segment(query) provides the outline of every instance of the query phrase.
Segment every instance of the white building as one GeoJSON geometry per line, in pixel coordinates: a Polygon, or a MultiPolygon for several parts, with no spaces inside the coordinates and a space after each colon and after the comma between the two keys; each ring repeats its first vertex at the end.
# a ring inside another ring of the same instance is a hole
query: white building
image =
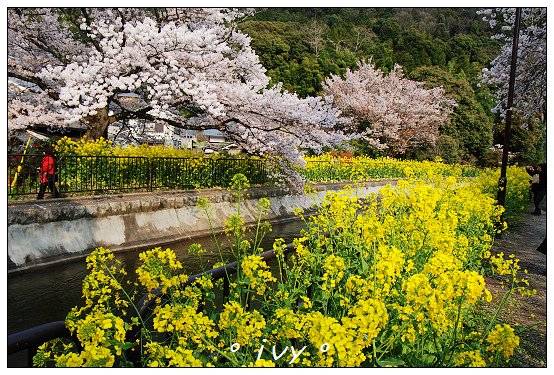
{"type": "MultiPolygon", "coordinates": [[[[220,131],[216,129],[210,129],[198,132],[191,130],[177,128],[162,122],[151,122],[141,119],[128,119],[111,124],[108,128],[108,139],[112,141],[117,145],[125,146],[129,144],[140,145],[140,144],[159,145],[163,145],[174,148],[184,148],[193,149],[194,145],[199,141],[211,144],[218,144],[226,141],[224,134],[220,131]]],[[[137,95],[133,94],[119,94],[119,101],[125,108],[133,111],[144,107],[145,103],[141,101],[137,95]]],[[[188,120],[194,125],[199,125],[204,126],[208,125],[208,119],[203,115],[188,120]]],[[[175,113],[165,112],[163,115],[170,119],[176,117],[175,113]]],[[[118,110],[115,106],[113,109],[118,110]]]]}
{"type": "Polygon", "coordinates": [[[208,138],[206,140],[210,143],[222,143],[226,141],[225,138],[224,134],[220,131],[216,129],[208,129],[203,131],[203,135],[208,138]]]}
{"type": "Polygon", "coordinates": [[[133,144],[137,146],[141,144],[158,145],[163,145],[174,148],[185,148],[192,149],[195,142],[197,142],[196,131],[181,129],[162,123],[148,122],[144,120],[132,119],[124,122],[111,124],[108,129],[108,139],[122,146],[133,144]]]}
{"type": "MultiPolygon", "coordinates": [[[[196,140],[195,133],[188,130],[173,127],[162,122],[153,122],[140,119],[127,119],[122,121],[111,124],[108,128],[108,139],[114,142],[114,144],[124,146],[131,144],[138,145],[142,144],[157,145],[162,145],[174,148],[192,148],[196,140]]],[[[119,94],[119,102],[128,109],[134,110],[142,108],[145,105],[136,94],[119,94]]],[[[174,117],[172,113],[166,112],[165,115],[168,119],[174,117]]]]}
{"type": "Polygon", "coordinates": [[[181,143],[181,148],[185,149],[193,149],[195,143],[197,142],[196,132],[197,131],[180,129],[181,143]]]}

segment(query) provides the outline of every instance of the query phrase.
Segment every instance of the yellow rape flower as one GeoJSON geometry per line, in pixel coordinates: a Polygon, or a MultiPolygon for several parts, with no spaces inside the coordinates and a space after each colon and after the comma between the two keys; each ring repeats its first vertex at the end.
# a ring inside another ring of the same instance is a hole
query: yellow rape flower
{"type": "Polygon", "coordinates": [[[519,337],[514,334],[514,329],[507,324],[502,325],[498,324],[494,328],[488,335],[486,339],[490,344],[486,349],[488,351],[498,352],[502,354],[506,358],[512,356],[514,351],[515,347],[519,346],[519,337]]]}

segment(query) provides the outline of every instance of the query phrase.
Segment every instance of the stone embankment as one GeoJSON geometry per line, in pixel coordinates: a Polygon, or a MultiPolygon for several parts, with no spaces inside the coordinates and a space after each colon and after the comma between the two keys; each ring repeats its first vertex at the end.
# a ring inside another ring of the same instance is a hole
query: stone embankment
{"type": "MultiPolygon", "coordinates": [[[[205,197],[211,202],[212,226],[216,232],[221,232],[229,215],[236,213],[231,192],[225,189],[205,189],[96,196],[9,202],[8,208],[8,274],[54,263],[82,258],[98,247],[108,248],[113,251],[121,251],[148,248],[212,234],[205,212],[197,206],[198,198],[205,197]]],[[[261,219],[274,223],[291,219],[294,215],[294,209],[300,207],[309,213],[315,200],[305,195],[292,195],[282,187],[249,187],[241,212],[246,225],[254,225],[257,221],[258,210],[256,206],[261,198],[267,198],[270,202],[270,212],[261,219]]],[[[388,184],[396,186],[396,180],[362,181],[357,191],[360,197],[365,197],[388,184]]],[[[320,204],[327,191],[340,191],[352,182],[336,183],[318,183],[310,186],[317,193],[315,201],[320,204]]]]}

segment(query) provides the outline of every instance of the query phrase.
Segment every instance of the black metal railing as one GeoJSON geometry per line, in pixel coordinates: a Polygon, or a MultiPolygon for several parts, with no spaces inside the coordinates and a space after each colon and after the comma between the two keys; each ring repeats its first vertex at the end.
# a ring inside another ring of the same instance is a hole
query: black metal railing
{"type": "MultiPolygon", "coordinates": [[[[27,365],[32,368],[33,361],[33,357],[37,352],[39,346],[48,341],[59,338],[66,338],[76,343],[79,350],[81,349],[78,341],[65,326],[65,322],[57,321],[36,327],[8,336],[8,355],[13,355],[27,349],[27,365]]],[[[222,304],[228,298],[230,289],[229,286],[230,282],[229,277],[237,272],[238,263],[236,261],[189,277],[181,286],[184,287],[193,283],[196,279],[209,274],[215,280],[224,279],[222,304]]],[[[163,295],[162,288],[158,288],[147,293],[135,304],[139,315],[145,321],[147,317],[152,311],[156,304],[159,297],[163,295]]],[[[140,336],[142,327],[134,326],[129,332],[126,340],[129,342],[135,342],[140,336]]],[[[263,260],[269,263],[278,257],[274,250],[270,250],[260,254],[263,260]]],[[[137,366],[141,366],[140,350],[134,350],[131,354],[130,360],[137,366]]],[[[286,263],[288,255],[296,250],[292,243],[286,246],[283,250],[286,263]]],[[[137,314],[132,308],[129,316],[137,316],[137,314]]],[[[323,233],[322,236],[328,236],[328,233],[323,233]]]]}
{"type": "Polygon", "coordinates": [[[314,181],[340,181],[357,180],[362,178],[371,179],[396,178],[405,177],[403,170],[404,166],[397,164],[381,162],[356,162],[344,160],[333,160],[331,161],[309,161],[301,172],[307,180],[314,181]]]}
{"type": "Polygon", "coordinates": [[[73,342],[77,345],[78,350],[81,350],[81,346],[79,340],[72,336],[70,331],[66,326],[64,321],[56,321],[13,334],[8,337],[8,346],[7,344],[8,355],[13,354],[27,350],[27,367],[33,367],[33,358],[36,354],[39,346],[51,340],[59,338],[65,338],[73,342]]]}
{"type": "MultiPolygon", "coordinates": [[[[244,174],[252,184],[264,184],[268,182],[268,175],[265,161],[257,159],[235,158],[179,158],[157,157],[153,158],[121,156],[97,156],[67,155],[55,159],[55,168],[57,176],[56,187],[60,193],[77,193],[104,194],[134,191],[150,191],[164,189],[180,189],[222,187],[229,187],[233,176],[238,173],[244,174]]],[[[8,154],[8,196],[12,197],[37,194],[40,188],[40,174],[37,169],[41,166],[44,155],[32,154],[8,154]]]]}
{"type": "MultiPolygon", "coordinates": [[[[334,160],[308,161],[306,165],[300,172],[308,181],[346,181],[364,179],[379,179],[402,178],[408,177],[405,172],[405,168],[410,165],[408,160],[406,163],[401,162],[371,161],[355,161],[335,159],[334,160]]],[[[452,174],[455,170],[455,175],[461,177],[476,177],[480,172],[479,168],[462,165],[453,166],[445,164],[442,172],[445,177],[452,174]]],[[[420,170],[414,168],[413,172],[415,177],[425,177],[427,173],[428,168],[423,168],[420,170]]]]}
{"type": "Polygon", "coordinates": [[[130,191],[134,190],[149,189],[149,171],[150,167],[148,158],[142,157],[98,156],[91,156],[89,157],[74,155],[60,157],[56,164],[56,170],[58,174],[58,187],[61,192],[92,192],[99,193],[112,191],[117,192],[130,191]]]}

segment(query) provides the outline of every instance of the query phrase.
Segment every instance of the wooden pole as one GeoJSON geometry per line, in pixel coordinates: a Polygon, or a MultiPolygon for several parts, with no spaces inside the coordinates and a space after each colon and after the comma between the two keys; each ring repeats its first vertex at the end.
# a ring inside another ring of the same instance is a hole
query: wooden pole
{"type": "MultiPolygon", "coordinates": [[[[498,204],[504,207],[506,194],[507,181],[506,172],[507,168],[510,134],[511,120],[512,120],[514,88],[516,72],[517,52],[519,37],[519,31],[521,12],[521,8],[516,8],[516,15],[514,29],[512,49],[511,68],[509,81],[508,104],[505,127],[505,133],[501,169],[501,173],[497,195],[498,204]]],[[[504,220],[501,216],[501,222],[504,220]]]]}

